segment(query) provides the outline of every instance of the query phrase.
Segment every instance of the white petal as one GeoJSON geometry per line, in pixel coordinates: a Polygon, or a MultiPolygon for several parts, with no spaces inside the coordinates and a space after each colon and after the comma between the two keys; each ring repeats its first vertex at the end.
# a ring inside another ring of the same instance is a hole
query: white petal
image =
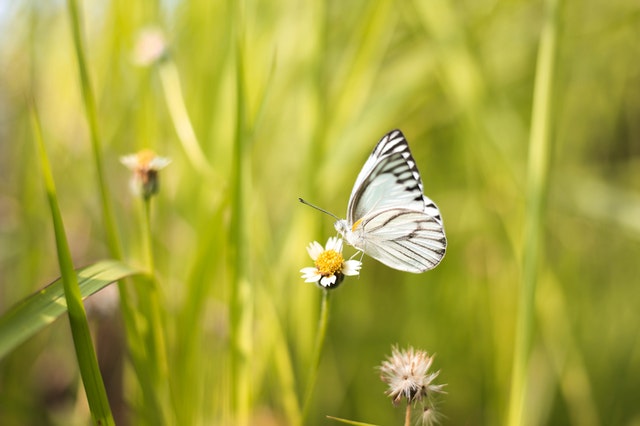
{"type": "Polygon", "coordinates": [[[317,274],[315,275],[310,275],[306,277],[305,282],[312,283],[316,283],[321,280],[322,276],[323,275],[317,274]]]}
{"type": "Polygon", "coordinates": [[[307,267],[300,270],[300,272],[304,274],[300,277],[306,280],[304,281],[307,282],[318,282],[321,278],[322,277],[318,272],[316,268],[311,267],[307,267]]]}
{"type": "Polygon", "coordinates": [[[321,278],[320,283],[322,286],[327,287],[334,284],[336,281],[336,276],[334,275],[330,275],[332,276],[323,277],[321,278]]]}
{"type": "Polygon", "coordinates": [[[313,242],[308,245],[307,250],[311,258],[315,261],[318,257],[324,250],[321,244],[316,241],[313,242]]]}
{"type": "Polygon", "coordinates": [[[167,158],[163,157],[159,157],[157,156],[152,159],[149,163],[149,168],[153,170],[159,170],[164,168],[171,163],[171,160],[167,158]]]}
{"type": "Polygon", "coordinates": [[[343,252],[342,251],[342,239],[337,237],[330,237],[327,242],[326,246],[326,250],[333,250],[339,253],[343,252]]]}
{"type": "Polygon", "coordinates": [[[138,161],[137,154],[128,154],[130,155],[122,156],[120,158],[120,162],[128,168],[132,170],[136,169],[138,166],[138,161]]]}
{"type": "Polygon", "coordinates": [[[349,276],[358,275],[360,271],[362,264],[360,261],[354,260],[346,260],[343,265],[342,272],[344,275],[349,276]]]}

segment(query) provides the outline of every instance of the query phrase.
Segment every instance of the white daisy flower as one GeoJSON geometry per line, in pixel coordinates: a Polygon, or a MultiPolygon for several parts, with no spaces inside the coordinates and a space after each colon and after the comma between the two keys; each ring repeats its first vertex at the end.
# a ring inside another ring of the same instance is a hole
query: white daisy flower
{"type": "Polygon", "coordinates": [[[342,255],[343,242],[342,239],[335,237],[330,237],[325,247],[316,241],[310,243],[307,249],[310,256],[315,263],[315,267],[307,267],[300,270],[303,279],[307,282],[313,282],[324,288],[335,288],[341,283],[345,276],[351,276],[358,275],[361,268],[362,262],[355,260],[349,260],[345,261],[342,255]]]}

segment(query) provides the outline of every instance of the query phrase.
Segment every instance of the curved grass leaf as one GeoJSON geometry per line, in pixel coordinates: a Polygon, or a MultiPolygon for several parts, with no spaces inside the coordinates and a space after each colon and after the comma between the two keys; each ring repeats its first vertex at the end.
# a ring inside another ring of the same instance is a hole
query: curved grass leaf
{"type": "Polygon", "coordinates": [[[360,422],[341,418],[336,417],[327,415],[326,417],[329,419],[334,420],[334,421],[346,424],[358,426],[376,426],[375,424],[367,423],[360,422]]]}
{"type": "MultiPolygon", "coordinates": [[[[21,301],[0,317],[0,360],[22,343],[66,312],[67,308],[62,279],[58,279],[46,287],[21,301]]],[[[118,261],[104,260],[77,271],[80,290],[83,299],[97,292],[111,283],[139,272],[118,261]]]]}

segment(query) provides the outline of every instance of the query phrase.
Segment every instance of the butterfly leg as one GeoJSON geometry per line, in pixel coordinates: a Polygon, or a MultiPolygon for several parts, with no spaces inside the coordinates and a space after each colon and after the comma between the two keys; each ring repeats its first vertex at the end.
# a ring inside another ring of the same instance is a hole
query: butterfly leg
{"type": "Polygon", "coordinates": [[[364,252],[360,250],[358,250],[348,259],[351,260],[356,256],[359,254],[360,254],[360,258],[359,260],[361,263],[364,256],[364,252]]]}

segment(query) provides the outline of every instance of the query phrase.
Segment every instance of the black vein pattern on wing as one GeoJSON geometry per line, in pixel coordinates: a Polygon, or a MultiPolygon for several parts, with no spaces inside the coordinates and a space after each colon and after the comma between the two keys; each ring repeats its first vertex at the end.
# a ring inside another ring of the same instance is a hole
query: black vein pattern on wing
{"type": "MultiPolygon", "coordinates": [[[[393,247],[385,248],[389,253],[394,250],[406,258],[404,262],[418,261],[420,264],[427,265],[430,269],[436,266],[442,258],[434,251],[419,252],[412,248],[411,245],[401,244],[397,241],[392,241],[393,247]]],[[[398,258],[397,254],[395,257],[398,258]]]]}
{"type": "MultiPolygon", "coordinates": [[[[378,144],[372,153],[381,156],[392,152],[401,154],[411,174],[410,176],[405,178],[400,175],[396,175],[398,184],[403,184],[407,180],[414,180],[420,193],[412,200],[417,202],[421,201],[425,204],[423,211],[434,217],[438,222],[442,222],[437,206],[429,199],[424,194],[423,184],[415,160],[412,155],[408,144],[401,131],[396,129],[388,133],[378,144]]],[[[417,188],[407,186],[407,191],[413,191],[417,188]]]]}
{"type": "Polygon", "coordinates": [[[378,244],[374,244],[375,248],[368,244],[368,249],[367,253],[381,262],[397,269],[405,270],[411,272],[423,272],[427,270],[432,269],[440,263],[444,255],[430,249],[427,253],[421,253],[412,248],[411,245],[403,244],[397,241],[387,241],[384,245],[378,244]]]}
{"type": "Polygon", "coordinates": [[[402,206],[422,211],[432,217],[442,225],[442,220],[437,206],[424,194],[422,181],[414,159],[410,151],[407,141],[399,130],[394,130],[385,135],[376,146],[367,162],[374,165],[365,177],[359,180],[359,184],[354,190],[348,210],[348,216],[352,223],[369,212],[378,208],[387,207],[378,205],[383,199],[376,200],[375,204],[368,206],[367,211],[363,211],[359,204],[365,192],[376,179],[388,174],[393,177],[395,184],[402,188],[406,193],[401,201],[407,204],[402,206]],[[418,203],[412,207],[411,203],[418,203]]]}
{"type": "MultiPolygon", "coordinates": [[[[367,233],[373,233],[386,227],[393,221],[405,215],[421,215],[421,220],[411,220],[409,223],[415,224],[415,228],[412,232],[423,230],[427,231],[432,230],[440,230],[441,227],[438,221],[431,216],[407,209],[392,209],[394,210],[384,211],[371,218],[361,225],[366,228],[373,219],[384,214],[393,213],[381,223],[367,229],[367,233]],[[422,227],[423,224],[435,224],[435,227],[422,227]]],[[[408,239],[411,236],[411,232],[405,235],[408,239]]],[[[443,232],[438,232],[436,233],[440,234],[443,232]]]]}
{"type": "Polygon", "coordinates": [[[365,243],[367,249],[371,250],[371,244],[375,245],[375,250],[386,252],[393,257],[409,265],[416,261],[421,263],[425,262],[434,266],[443,258],[446,250],[446,238],[440,223],[432,217],[420,212],[404,209],[389,209],[365,220],[361,225],[369,237],[365,243]],[[404,260],[400,259],[397,254],[392,253],[392,250],[405,256],[404,260]],[[398,221],[398,225],[394,226],[393,221],[398,221]],[[394,228],[397,232],[388,232],[394,228]],[[408,218],[403,216],[413,216],[408,218]]]}
{"type": "Polygon", "coordinates": [[[350,219],[354,221],[371,211],[391,206],[390,202],[399,207],[406,207],[422,211],[431,203],[427,203],[424,197],[420,177],[416,169],[411,167],[403,153],[394,152],[384,157],[376,160],[376,164],[371,171],[363,180],[352,196],[349,213],[354,215],[350,219]],[[361,204],[363,197],[369,198],[365,211],[361,204]],[[383,186],[382,190],[375,186],[383,186]],[[416,204],[411,206],[412,202],[416,204]]]}

